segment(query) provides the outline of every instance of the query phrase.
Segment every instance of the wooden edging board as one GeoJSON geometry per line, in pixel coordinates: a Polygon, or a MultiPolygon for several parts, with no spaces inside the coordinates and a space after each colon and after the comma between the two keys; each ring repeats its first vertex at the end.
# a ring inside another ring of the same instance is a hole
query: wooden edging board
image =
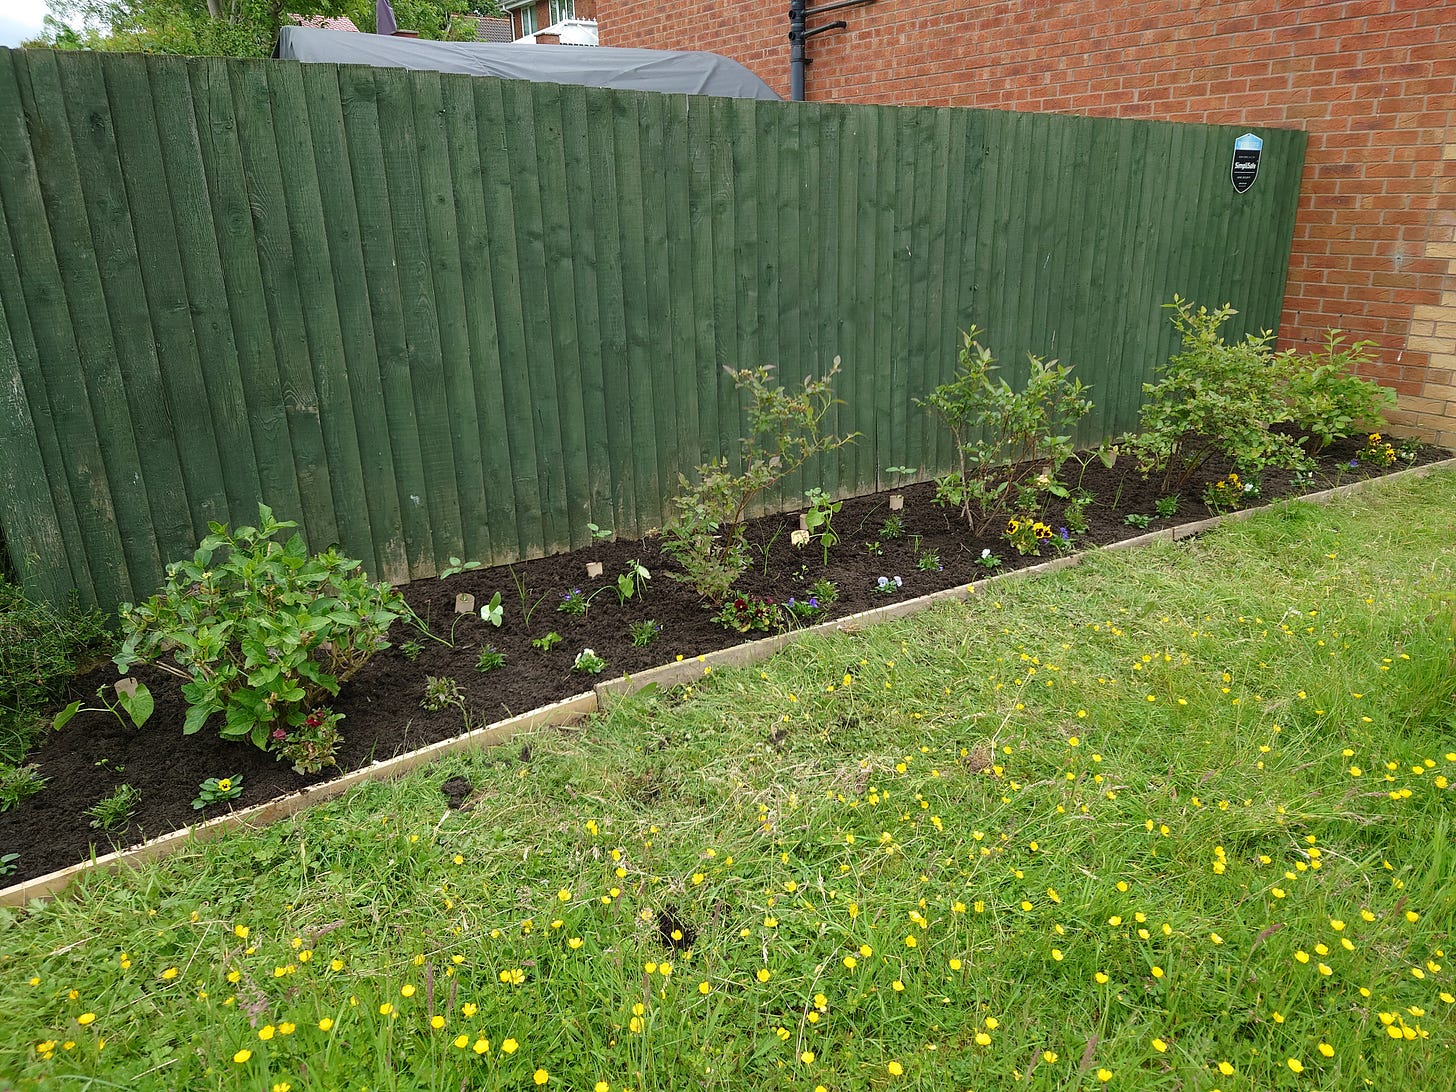
{"type": "MultiPolygon", "coordinates": [[[[910,616],[947,600],[965,600],[977,586],[1049,573],[1076,565],[1092,551],[1067,555],[1035,565],[851,615],[840,619],[719,650],[597,684],[593,690],[369,766],[253,807],[232,813],[0,890],[0,906],[23,906],[33,899],[53,898],[84,872],[157,859],[196,839],[209,839],[235,829],[263,826],[338,795],[366,781],[389,780],[451,753],[504,743],[519,732],[570,723],[604,707],[613,699],[634,693],[653,683],[666,687],[690,684],[715,667],[745,666],[765,659],[806,635],[851,632],[879,622],[910,616]]],[[[1103,550],[1126,550],[1160,541],[1179,541],[1270,508],[1267,504],[1161,530],[1097,548],[1103,550]]],[[[1425,476],[1439,469],[1456,469],[1456,457],[1290,499],[1320,504],[1388,482],[1425,476]]]]}

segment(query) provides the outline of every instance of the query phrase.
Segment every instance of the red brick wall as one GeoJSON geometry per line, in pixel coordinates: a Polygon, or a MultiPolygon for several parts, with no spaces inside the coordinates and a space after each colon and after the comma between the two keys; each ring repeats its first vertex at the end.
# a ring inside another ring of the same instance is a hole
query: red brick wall
{"type": "MultiPolygon", "coordinates": [[[[1381,360],[1369,373],[1401,393],[1401,421],[1456,446],[1456,3],[1401,0],[1127,0],[1005,0],[993,3],[884,0],[810,20],[810,27],[843,17],[850,26],[810,40],[806,98],[823,101],[966,106],[1237,125],[1299,127],[1310,135],[1281,332],[1285,344],[1311,344],[1330,325],[1378,342],[1381,360]]],[[[601,45],[713,50],[740,61],[788,96],[787,3],[711,3],[695,0],[666,5],[635,0],[597,0],[601,45]]]]}

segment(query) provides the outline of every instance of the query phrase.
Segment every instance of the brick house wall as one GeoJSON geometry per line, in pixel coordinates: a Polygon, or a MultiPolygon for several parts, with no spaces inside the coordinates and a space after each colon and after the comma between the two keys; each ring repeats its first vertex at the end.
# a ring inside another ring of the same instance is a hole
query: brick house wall
{"type": "MultiPolygon", "coordinates": [[[[543,30],[552,24],[552,6],[549,0],[537,0],[529,4],[514,5],[506,12],[512,23],[513,40],[522,36],[526,33],[522,19],[522,10],[528,8],[536,14],[534,29],[543,30]]],[[[576,0],[570,16],[585,20],[594,19],[598,0],[576,0]]]]}
{"type": "MultiPolygon", "coordinates": [[[[1281,328],[1282,345],[1313,346],[1332,325],[1379,344],[1379,361],[1368,373],[1401,395],[1394,422],[1456,447],[1456,1],[1402,0],[1014,0],[969,4],[944,0],[883,0],[811,19],[810,27],[843,17],[850,26],[809,40],[808,100],[976,107],[1234,125],[1298,127],[1310,133],[1281,328]]],[[[787,97],[789,84],[788,4],[596,0],[601,45],[711,50],[739,60],[787,97]]]]}

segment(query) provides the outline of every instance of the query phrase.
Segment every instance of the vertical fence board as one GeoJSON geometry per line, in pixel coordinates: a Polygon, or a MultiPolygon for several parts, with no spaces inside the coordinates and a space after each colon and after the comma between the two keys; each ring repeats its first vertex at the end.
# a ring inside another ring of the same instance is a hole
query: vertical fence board
{"type": "Polygon", "coordinates": [[[239,67],[217,57],[188,62],[192,97],[197,110],[199,146],[213,214],[211,219],[237,354],[225,364],[239,372],[244,402],[244,413],[251,432],[260,493],[253,497],[232,497],[235,520],[255,523],[257,501],[265,501],[282,516],[296,518],[301,512],[298,465],[294,457],[279,368],[269,324],[267,300],[260,267],[259,245],[239,147],[237,108],[231,95],[229,69],[239,67]]]}
{"type": "Polygon", "coordinates": [[[592,225],[597,213],[589,187],[591,155],[586,88],[563,85],[561,92],[562,147],[563,157],[561,182],[563,206],[557,214],[567,229],[561,259],[571,282],[576,335],[573,343],[577,356],[573,411],[579,414],[584,463],[581,502],[585,512],[572,528],[573,534],[585,535],[587,521],[612,529],[618,526],[613,505],[618,491],[615,462],[611,455],[608,419],[619,411],[627,392],[606,389],[600,339],[597,335],[601,322],[598,276],[597,237],[592,225]]]}
{"type": "MultiPolygon", "coordinates": [[[[695,414],[683,391],[693,378],[693,370],[678,363],[660,364],[664,357],[675,360],[671,301],[674,294],[670,278],[667,214],[668,173],[672,168],[667,161],[666,127],[669,104],[682,101],[675,95],[641,95],[636,97],[638,134],[641,170],[638,176],[641,218],[643,301],[649,321],[641,325],[643,372],[650,377],[652,393],[652,424],[656,462],[656,479],[662,492],[673,493],[674,470],[679,463],[679,414],[695,414]]],[[[656,506],[643,514],[639,499],[639,517],[657,523],[656,506]]]]}
{"type": "Polygon", "coordinates": [[[458,102],[445,103],[444,82],[455,78],[429,73],[416,82],[413,119],[420,153],[416,157],[424,226],[423,259],[430,272],[443,404],[435,427],[448,432],[450,463],[445,473],[454,491],[444,490],[446,500],[453,496],[455,508],[445,526],[435,525],[436,564],[446,563],[451,556],[477,560],[489,556],[482,450],[477,424],[482,414],[477,404],[461,250],[461,210],[455,194],[449,112],[462,108],[458,102]]]}
{"type": "Polygon", "coordinates": [[[587,220],[595,254],[599,353],[604,399],[610,401],[606,414],[607,447],[612,477],[612,528],[624,530],[638,525],[636,467],[632,457],[632,402],[640,395],[631,388],[627,366],[627,337],[623,280],[623,244],[618,214],[614,96],[593,89],[587,92],[588,174],[584,182],[589,188],[593,211],[587,220]]]}
{"type": "Polygon", "coordinates": [[[368,506],[363,501],[367,491],[343,346],[344,336],[332,271],[334,260],[329,247],[315,145],[310,133],[307,98],[301,70],[288,65],[267,68],[270,99],[286,105],[274,112],[271,138],[279,166],[295,280],[302,314],[302,344],[294,347],[310,369],[317,422],[332,500],[333,540],[317,538],[320,532],[329,533],[327,523],[311,522],[309,546],[318,549],[336,539],[350,558],[374,558],[368,506]]]}
{"type": "Polygon", "coordinates": [[[293,209],[284,184],[275,132],[278,123],[273,113],[293,114],[302,107],[298,100],[272,94],[264,65],[230,68],[244,180],[251,209],[263,296],[278,369],[284,416],[292,447],[300,508],[289,515],[296,517],[305,541],[319,549],[340,540],[320,413],[320,400],[308,351],[307,322],[289,220],[293,209]]]}
{"type": "Polygon", "coordinates": [[[19,87],[23,111],[32,129],[30,151],[35,171],[8,177],[7,212],[25,299],[53,414],[63,467],[52,469],[67,474],[77,506],[82,548],[87,551],[98,601],[133,598],[134,576],[140,586],[160,568],[151,529],[135,530],[143,512],[137,494],[128,488],[140,472],[119,375],[115,367],[78,175],[67,111],[53,55],[22,57],[19,87]]]}
{"type": "MultiPolygon", "coordinates": [[[[464,383],[452,395],[452,422],[461,418],[464,430],[457,438],[457,451],[464,454],[465,467],[456,471],[462,503],[463,559],[491,562],[508,561],[516,557],[518,548],[505,420],[506,413],[490,254],[493,226],[485,211],[480,142],[472,80],[463,76],[445,76],[442,85],[448,189],[441,195],[451,204],[458,259],[464,346],[450,340],[445,351],[461,351],[463,359],[446,362],[451,371],[464,373],[464,383]],[[474,418],[465,417],[465,406],[473,406],[474,418]]],[[[451,218],[441,218],[436,229],[450,233],[451,218]]],[[[451,319],[442,311],[442,338],[451,319]]]]}
{"type": "Polygon", "coordinates": [[[537,175],[542,209],[544,274],[550,301],[550,341],[560,425],[555,462],[559,463],[564,480],[565,518],[561,531],[563,541],[575,549],[591,541],[586,525],[590,517],[591,466],[588,458],[580,351],[581,314],[577,304],[573,267],[573,232],[579,226],[571,219],[563,144],[564,113],[560,86],[548,85],[536,99],[536,135],[537,175]]]}
{"type": "Polygon", "coordinates": [[[508,115],[502,82],[491,80],[475,81],[476,118],[481,148],[485,204],[491,219],[491,244],[489,250],[502,375],[505,416],[504,443],[497,442],[494,458],[502,459],[509,472],[514,503],[518,556],[526,556],[545,541],[540,482],[537,471],[536,438],[526,343],[526,314],[537,316],[537,309],[523,291],[516,230],[516,213],[506,129],[513,116],[508,115]]]}
{"type": "Polygon", "coordinates": [[[641,108],[644,95],[612,96],[611,118],[615,153],[615,187],[621,257],[621,276],[625,330],[625,373],[622,389],[628,393],[632,447],[622,454],[633,466],[639,519],[650,519],[651,498],[663,495],[664,485],[659,478],[656,400],[662,397],[653,381],[652,359],[659,354],[653,342],[647,308],[648,290],[645,217],[657,211],[643,208],[643,174],[653,166],[643,161],[641,150],[641,108]]]}
{"type": "MultiPolygon", "coordinates": [[[[319,66],[301,66],[306,113],[317,165],[318,198],[331,275],[342,361],[338,365],[338,380],[346,384],[349,405],[329,406],[328,417],[337,423],[341,444],[355,448],[364,485],[362,498],[355,494],[349,502],[363,513],[352,526],[370,535],[370,550],[354,544],[354,556],[372,560],[371,571],[387,580],[407,580],[409,570],[393,455],[384,422],[384,400],[364,259],[361,222],[349,162],[349,148],[345,112],[355,107],[343,92],[338,69],[319,66]]],[[[353,452],[342,452],[344,458],[352,462],[353,452]]]]}
{"type": "MultiPolygon", "coordinates": [[[[137,516],[150,525],[144,529],[160,565],[183,553],[195,539],[176,438],[176,421],[171,418],[159,368],[150,308],[137,270],[141,267],[132,216],[115,137],[113,115],[103,72],[74,55],[60,58],[61,86],[69,104],[80,112],[71,116],[77,165],[90,227],[98,277],[105,308],[95,321],[110,327],[110,345],[125,401],[116,409],[118,421],[125,420],[134,440],[137,461],[136,478],[122,486],[137,496],[137,516]],[[160,417],[167,427],[148,427],[160,417]]],[[[147,587],[162,574],[160,567],[141,582],[147,587]]],[[[153,184],[161,181],[155,172],[149,172],[153,184]]],[[[140,58],[126,58],[136,65],[140,58]]]]}
{"type": "Polygon", "coordinates": [[[71,588],[105,606],[151,591],[165,562],[215,520],[249,520],[259,499],[302,521],[311,545],[336,538],[380,576],[397,581],[435,573],[450,555],[499,562],[585,544],[588,519],[634,536],[670,520],[678,474],[725,453],[736,466],[746,419],[743,396],[723,369],[772,364],[787,387],[844,359],[828,430],[860,433],[859,442],[792,475],[765,505],[797,506],[809,485],[844,496],[886,483],[890,464],[938,473],[952,455],[945,431],[913,401],[953,373],[961,329],[975,322],[1015,383],[1029,351],[1075,363],[1098,408],[1078,437],[1086,444],[1135,424],[1142,384],[1175,341],[1160,306],[1175,292],[1241,310],[1235,335],[1278,320],[1305,136],[1267,130],[1263,168],[1251,193],[1233,196],[1226,171],[1235,129],[975,111],[714,100],[400,71],[203,59],[0,52],[0,416],[19,471],[0,487],[0,527],[15,561],[43,557],[26,584],[50,599],[71,588]]]}
{"type": "Polygon", "coordinates": [[[208,522],[228,520],[228,503],[221,456],[208,406],[208,397],[188,297],[160,134],[150,105],[155,95],[145,57],[135,56],[104,70],[119,161],[119,181],[124,190],[132,221],[136,265],[131,272],[145,294],[160,379],[165,391],[147,415],[163,414],[176,447],[184,495],[178,499],[183,527],[174,526],[164,540],[169,561],[208,533],[208,522]]]}
{"type": "MultiPolygon", "coordinates": [[[[0,499],[3,537],[10,554],[11,566],[27,591],[55,602],[63,601],[72,586],[83,604],[98,602],[68,472],[69,458],[63,459],[31,318],[17,263],[16,245],[44,247],[49,241],[37,233],[44,219],[16,220],[33,216],[40,207],[38,185],[26,135],[12,55],[0,51],[0,318],[14,371],[7,375],[2,410],[11,415],[0,422],[7,444],[21,445],[23,453],[14,455],[16,471],[0,499]],[[46,501],[56,526],[52,535],[46,501]],[[24,460],[39,459],[27,469],[24,460]]],[[[52,295],[58,287],[58,274],[48,282],[52,295]]]]}

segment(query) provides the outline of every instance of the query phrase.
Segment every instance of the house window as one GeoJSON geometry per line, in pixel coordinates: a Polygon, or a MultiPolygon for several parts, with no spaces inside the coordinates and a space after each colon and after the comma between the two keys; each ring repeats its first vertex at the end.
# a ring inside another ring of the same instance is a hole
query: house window
{"type": "Polygon", "coordinates": [[[566,19],[571,19],[575,17],[575,0],[550,0],[549,7],[550,25],[555,25],[566,19]]]}
{"type": "Polygon", "coordinates": [[[520,23],[520,31],[518,37],[534,34],[539,28],[538,22],[537,9],[533,3],[519,9],[520,23]]]}

